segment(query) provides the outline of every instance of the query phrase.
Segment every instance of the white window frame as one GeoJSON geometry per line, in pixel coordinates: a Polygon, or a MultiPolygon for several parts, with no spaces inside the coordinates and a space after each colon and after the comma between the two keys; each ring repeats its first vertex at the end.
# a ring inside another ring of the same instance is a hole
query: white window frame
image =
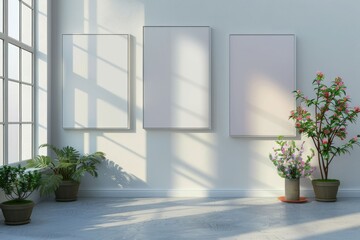
{"type": "Polygon", "coordinates": [[[19,149],[17,163],[28,159],[22,159],[22,127],[21,129],[22,124],[27,124],[32,126],[31,135],[31,157],[34,157],[35,127],[35,56],[35,10],[36,12],[35,4],[35,0],[31,0],[31,6],[22,0],[19,0],[19,40],[14,39],[8,35],[8,27],[9,23],[8,18],[9,14],[8,9],[8,5],[9,1],[16,1],[14,0],[3,0],[3,32],[0,32],[0,37],[3,41],[3,76],[0,78],[3,79],[3,122],[0,123],[3,127],[3,135],[1,136],[3,139],[3,162],[0,161],[0,165],[5,165],[14,161],[9,161],[9,150],[8,133],[9,125],[15,124],[19,126],[19,149]],[[19,122],[8,122],[8,104],[9,94],[8,85],[9,81],[19,83],[19,122]],[[8,74],[8,49],[9,43],[19,48],[19,80],[9,79],[8,74]],[[23,4],[32,10],[32,23],[31,27],[32,37],[32,44],[30,46],[21,42],[22,38],[22,10],[23,4]],[[32,86],[32,106],[31,121],[22,121],[22,85],[32,86]],[[22,82],[21,70],[22,68],[22,57],[21,51],[22,49],[31,53],[32,55],[32,82],[30,83],[22,82]]]}

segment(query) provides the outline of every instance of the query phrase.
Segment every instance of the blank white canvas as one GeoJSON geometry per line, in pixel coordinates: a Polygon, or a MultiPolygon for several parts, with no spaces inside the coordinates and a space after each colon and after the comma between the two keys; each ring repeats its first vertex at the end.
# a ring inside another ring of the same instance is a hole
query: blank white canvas
{"type": "Polygon", "coordinates": [[[295,89],[296,80],[295,49],[295,35],[230,35],[230,40],[229,45],[230,53],[230,136],[258,136],[269,137],[281,135],[286,136],[296,136],[296,132],[293,121],[289,120],[290,111],[295,109],[296,105],[293,93],[295,89]]]}
{"type": "Polygon", "coordinates": [[[129,97],[128,93],[129,85],[129,35],[88,35],[84,34],[80,35],[73,34],[71,35],[63,35],[63,127],[73,129],[129,129],[129,97]]]}
{"type": "Polygon", "coordinates": [[[211,45],[210,41],[211,33],[209,27],[144,27],[144,128],[163,128],[186,129],[211,129],[211,88],[210,65],[210,51],[211,45]]]}

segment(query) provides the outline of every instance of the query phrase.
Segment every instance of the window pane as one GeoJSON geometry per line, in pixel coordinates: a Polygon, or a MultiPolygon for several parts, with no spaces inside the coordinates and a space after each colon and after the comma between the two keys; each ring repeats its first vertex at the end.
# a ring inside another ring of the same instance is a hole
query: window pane
{"type": "Polygon", "coordinates": [[[28,160],[32,158],[32,125],[30,124],[23,124],[22,127],[22,139],[21,160],[28,160]]]}
{"type": "Polygon", "coordinates": [[[9,78],[17,80],[19,80],[19,48],[11,44],[9,44],[8,53],[8,74],[9,78]]]}
{"type": "Polygon", "coordinates": [[[29,52],[25,50],[21,50],[22,56],[22,73],[21,78],[22,76],[22,82],[32,83],[32,54],[29,52]]]}
{"type": "Polygon", "coordinates": [[[11,122],[19,122],[19,85],[18,83],[9,81],[8,84],[8,121],[11,122]]]}
{"type": "Polygon", "coordinates": [[[3,52],[3,40],[0,40],[0,76],[3,76],[3,61],[4,57],[3,52]]]}
{"type": "Polygon", "coordinates": [[[21,15],[22,20],[21,29],[21,41],[26,44],[30,46],[32,45],[32,10],[28,7],[26,5],[22,4],[22,17],[21,15]]]}
{"type": "Polygon", "coordinates": [[[23,0],[23,2],[27,4],[31,7],[32,7],[32,0],[23,0]]]}
{"type": "Polygon", "coordinates": [[[27,85],[23,85],[22,88],[22,110],[21,108],[22,114],[22,122],[31,122],[32,120],[32,87],[27,85]]]}
{"type": "Polygon", "coordinates": [[[3,129],[3,125],[0,125],[0,166],[3,165],[4,161],[3,157],[4,155],[4,150],[3,133],[4,135],[3,129]]]}
{"type": "Polygon", "coordinates": [[[11,0],[9,1],[8,2],[8,24],[8,28],[9,36],[18,40],[19,40],[19,1],[17,0],[11,0]]]}
{"type": "MultiPolygon", "coordinates": [[[[4,105],[3,106],[4,102],[3,88],[3,84],[4,80],[2,79],[0,79],[0,122],[3,122],[4,121],[3,117],[4,105]]],[[[2,137],[0,134],[0,138],[2,137]]]]}
{"type": "Polygon", "coordinates": [[[3,0],[0,0],[0,32],[3,32],[3,0]]]}
{"type": "Polygon", "coordinates": [[[19,125],[17,124],[9,124],[8,129],[8,163],[15,163],[19,161],[19,125]]]}

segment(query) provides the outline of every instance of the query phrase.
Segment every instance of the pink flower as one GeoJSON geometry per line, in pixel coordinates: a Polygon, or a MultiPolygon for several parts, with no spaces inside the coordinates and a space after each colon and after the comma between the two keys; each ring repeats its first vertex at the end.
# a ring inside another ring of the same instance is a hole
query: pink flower
{"type": "Polygon", "coordinates": [[[324,74],[320,71],[317,71],[316,74],[318,78],[323,78],[324,74]]]}
{"type": "Polygon", "coordinates": [[[311,117],[310,115],[307,115],[306,118],[307,119],[309,120],[311,117]]]}
{"type": "Polygon", "coordinates": [[[335,78],[335,82],[338,83],[342,82],[342,78],[338,76],[338,77],[335,78]]]}
{"type": "Polygon", "coordinates": [[[335,83],[339,86],[343,86],[344,84],[344,83],[341,78],[342,77],[336,77],[335,79],[335,83]]]}
{"type": "Polygon", "coordinates": [[[355,136],[353,139],[355,143],[356,142],[358,141],[358,137],[355,136]]]}
{"type": "Polygon", "coordinates": [[[325,137],[322,141],[323,144],[328,144],[328,139],[326,138],[325,137]]]}
{"type": "Polygon", "coordinates": [[[360,112],[360,107],[359,106],[355,106],[354,109],[355,112],[358,113],[360,112]]]}

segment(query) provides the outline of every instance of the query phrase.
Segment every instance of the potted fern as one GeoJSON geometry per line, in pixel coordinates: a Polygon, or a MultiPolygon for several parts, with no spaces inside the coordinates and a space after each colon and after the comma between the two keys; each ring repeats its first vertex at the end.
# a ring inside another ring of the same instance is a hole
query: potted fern
{"type": "Polygon", "coordinates": [[[301,103],[296,110],[291,111],[290,119],[295,120],[295,125],[301,135],[303,134],[311,139],[316,149],[318,162],[321,179],[316,179],[312,181],[313,187],[315,192],[316,200],[321,201],[336,201],[336,197],[340,181],[329,177],[329,172],[331,164],[336,158],[342,154],[347,153],[352,149],[354,145],[359,145],[358,136],[348,137],[347,128],[349,124],[356,122],[360,110],[360,106],[350,107],[350,98],[346,93],[346,87],[340,77],[336,77],[333,81],[327,84],[325,83],[324,74],[321,72],[317,72],[316,77],[312,83],[315,94],[315,98],[308,98],[300,90],[294,91],[296,99],[301,103]]]}
{"type": "Polygon", "coordinates": [[[49,144],[43,144],[38,148],[46,147],[50,148],[55,155],[54,159],[49,156],[39,155],[35,158],[29,161],[27,167],[44,168],[49,169],[43,174],[42,181],[43,183],[40,188],[40,195],[49,195],[55,192],[56,201],[73,201],[77,200],[77,196],[80,183],[81,177],[88,173],[94,177],[98,177],[97,167],[105,158],[105,154],[102,152],[96,152],[89,154],[81,155],[74,147],[68,146],[62,148],[58,148],[49,144]]]}
{"type": "Polygon", "coordinates": [[[0,204],[5,220],[5,224],[12,225],[16,225],[25,224],[29,223],[33,208],[36,204],[31,200],[27,199],[34,191],[40,187],[41,183],[41,174],[36,171],[28,171],[23,167],[19,166],[15,167],[6,165],[0,168],[0,189],[3,190],[8,201],[3,202],[0,204]]]}

